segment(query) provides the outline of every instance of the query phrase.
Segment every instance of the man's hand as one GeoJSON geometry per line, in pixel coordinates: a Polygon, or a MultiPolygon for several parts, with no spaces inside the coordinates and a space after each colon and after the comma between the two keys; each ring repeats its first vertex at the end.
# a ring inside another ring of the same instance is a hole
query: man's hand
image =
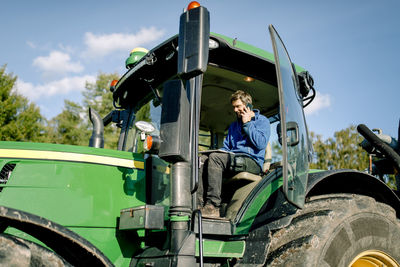
{"type": "Polygon", "coordinates": [[[251,121],[252,117],[256,116],[255,115],[255,114],[250,108],[246,107],[245,107],[241,113],[241,116],[243,124],[248,122],[251,121]]]}

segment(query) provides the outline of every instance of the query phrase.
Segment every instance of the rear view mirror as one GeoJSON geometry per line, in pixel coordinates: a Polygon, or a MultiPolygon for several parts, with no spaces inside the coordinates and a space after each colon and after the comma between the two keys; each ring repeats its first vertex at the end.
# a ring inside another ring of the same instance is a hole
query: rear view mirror
{"type": "Polygon", "coordinates": [[[188,10],[181,15],[180,20],[179,39],[178,44],[179,48],[178,53],[178,75],[184,79],[189,79],[205,72],[207,68],[208,61],[210,28],[209,13],[207,9],[201,6],[196,8],[188,10]]]}
{"type": "Polygon", "coordinates": [[[155,128],[151,123],[144,121],[139,121],[135,123],[135,127],[140,130],[140,131],[145,133],[147,134],[152,132],[156,129],[155,128]]]}
{"type": "Polygon", "coordinates": [[[148,134],[154,131],[155,129],[155,128],[151,123],[144,121],[139,121],[135,123],[135,127],[140,131],[140,137],[141,141],[144,141],[146,137],[146,134],[148,134]]]}
{"type": "Polygon", "coordinates": [[[183,83],[181,80],[172,80],[164,83],[164,88],[162,102],[161,125],[160,128],[160,137],[161,141],[159,153],[159,157],[169,162],[185,161],[189,161],[190,157],[188,142],[190,142],[190,123],[190,110],[189,99],[183,83]]]}

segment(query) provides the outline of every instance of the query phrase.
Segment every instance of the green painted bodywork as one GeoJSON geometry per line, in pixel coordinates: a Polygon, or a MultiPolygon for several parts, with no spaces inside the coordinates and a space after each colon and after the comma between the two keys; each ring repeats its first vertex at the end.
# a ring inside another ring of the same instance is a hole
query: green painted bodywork
{"type": "MultiPolygon", "coordinates": [[[[7,183],[0,194],[0,205],[17,209],[38,215],[62,225],[79,234],[98,248],[113,262],[118,266],[127,266],[133,253],[140,245],[139,238],[127,240],[125,236],[117,230],[117,220],[121,209],[143,205],[146,201],[145,188],[145,174],[144,169],[136,169],[111,166],[101,164],[33,159],[23,159],[1,158],[0,163],[0,169],[7,163],[12,163],[16,165],[7,183]]],[[[21,149],[65,152],[105,156],[123,159],[129,159],[143,162],[143,155],[113,150],[65,145],[27,143],[17,142],[0,142],[0,149],[21,149]]],[[[134,233],[138,237],[144,233],[134,233]]]]}
{"type": "MultiPolygon", "coordinates": [[[[216,257],[231,258],[235,258],[242,257],[244,253],[245,249],[245,241],[241,240],[233,241],[227,241],[207,240],[203,240],[203,253],[204,257],[216,257]]],[[[199,254],[199,243],[197,239],[196,246],[196,256],[200,255],[199,254]]]]}
{"type": "Polygon", "coordinates": [[[143,161],[143,156],[139,154],[134,154],[130,152],[121,151],[109,149],[97,148],[90,147],[69,145],[44,143],[22,142],[0,141],[0,149],[18,149],[35,150],[52,151],[65,152],[78,153],[92,155],[107,156],[119,158],[124,159],[133,159],[143,161]]]}
{"type": "Polygon", "coordinates": [[[264,204],[269,198],[272,194],[282,186],[283,182],[283,178],[282,177],[273,180],[265,186],[260,189],[252,200],[248,204],[248,208],[240,220],[237,224],[234,234],[237,235],[247,234],[249,231],[252,224],[258,213],[264,204]]]}
{"type": "Polygon", "coordinates": [[[178,222],[183,221],[188,221],[190,220],[189,216],[171,216],[170,219],[172,221],[178,222]]]}

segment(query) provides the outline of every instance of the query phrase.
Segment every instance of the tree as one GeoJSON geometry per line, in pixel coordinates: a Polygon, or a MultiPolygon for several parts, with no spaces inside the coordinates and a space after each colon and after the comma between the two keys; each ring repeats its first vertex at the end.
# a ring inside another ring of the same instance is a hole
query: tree
{"type": "MultiPolygon", "coordinates": [[[[58,143],[87,146],[91,135],[92,125],[89,119],[88,114],[89,107],[97,111],[101,117],[105,117],[109,112],[113,110],[113,101],[112,94],[109,90],[109,86],[112,80],[118,79],[118,74],[110,74],[100,73],[97,78],[95,83],[86,83],[85,88],[86,89],[83,93],[83,106],[77,103],[70,101],[65,101],[65,105],[62,112],[51,120],[49,124],[51,133],[51,138],[53,142],[58,143]]],[[[104,136],[105,142],[104,147],[115,149],[117,146],[119,136],[117,127],[113,124],[104,128],[104,136]]]]}
{"type": "Polygon", "coordinates": [[[368,154],[359,145],[363,139],[356,131],[356,127],[353,125],[340,131],[335,132],[333,138],[328,138],[326,141],[322,140],[322,136],[311,132],[311,138],[316,157],[310,166],[311,168],[322,169],[355,169],[363,171],[368,167],[368,161],[369,163],[368,154]]]}
{"type": "Polygon", "coordinates": [[[7,141],[28,141],[39,142],[44,140],[46,135],[44,126],[45,120],[40,113],[40,109],[33,103],[29,103],[28,99],[16,92],[15,85],[17,77],[10,73],[6,73],[6,65],[0,67],[0,140],[7,141]]]}
{"type": "Polygon", "coordinates": [[[136,114],[136,121],[142,121],[151,122],[150,109],[150,102],[141,107],[136,114]]]}
{"type": "Polygon", "coordinates": [[[64,105],[63,111],[49,122],[49,135],[52,142],[62,144],[80,145],[87,146],[89,141],[90,136],[90,132],[83,118],[83,107],[76,103],[71,101],[65,100],[64,105]]]}
{"type": "MultiPolygon", "coordinates": [[[[86,91],[83,92],[84,100],[84,109],[86,117],[88,118],[88,111],[89,107],[96,110],[100,115],[103,119],[108,113],[114,109],[113,104],[113,99],[112,94],[109,89],[111,81],[119,79],[119,75],[115,73],[111,74],[99,73],[95,83],[87,83],[85,87],[86,91]]],[[[118,143],[119,133],[119,128],[116,127],[114,123],[104,128],[104,143],[106,148],[116,149],[118,143]]],[[[93,129],[89,119],[86,120],[89,129],[93,129]]]]}

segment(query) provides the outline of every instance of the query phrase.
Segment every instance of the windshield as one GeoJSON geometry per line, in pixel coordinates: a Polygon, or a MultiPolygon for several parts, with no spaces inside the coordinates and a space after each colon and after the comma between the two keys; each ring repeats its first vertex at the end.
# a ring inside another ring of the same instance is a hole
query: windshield
{"type": "Polygon", "coordinates": [[[139,153],[143,152],[143,140],[142,139],[143,135],[140,130],[135,127],[135,123],[139,121],[143,121],[151,123],[154,126],[155,130],[148,134],[159,136],[161,115],[161,104],[160,106],[154,98],[141,107],[135,114],[135,116],[131,126],[129,128],[125,150],[131,152],[135,152],[139,153]]]}

